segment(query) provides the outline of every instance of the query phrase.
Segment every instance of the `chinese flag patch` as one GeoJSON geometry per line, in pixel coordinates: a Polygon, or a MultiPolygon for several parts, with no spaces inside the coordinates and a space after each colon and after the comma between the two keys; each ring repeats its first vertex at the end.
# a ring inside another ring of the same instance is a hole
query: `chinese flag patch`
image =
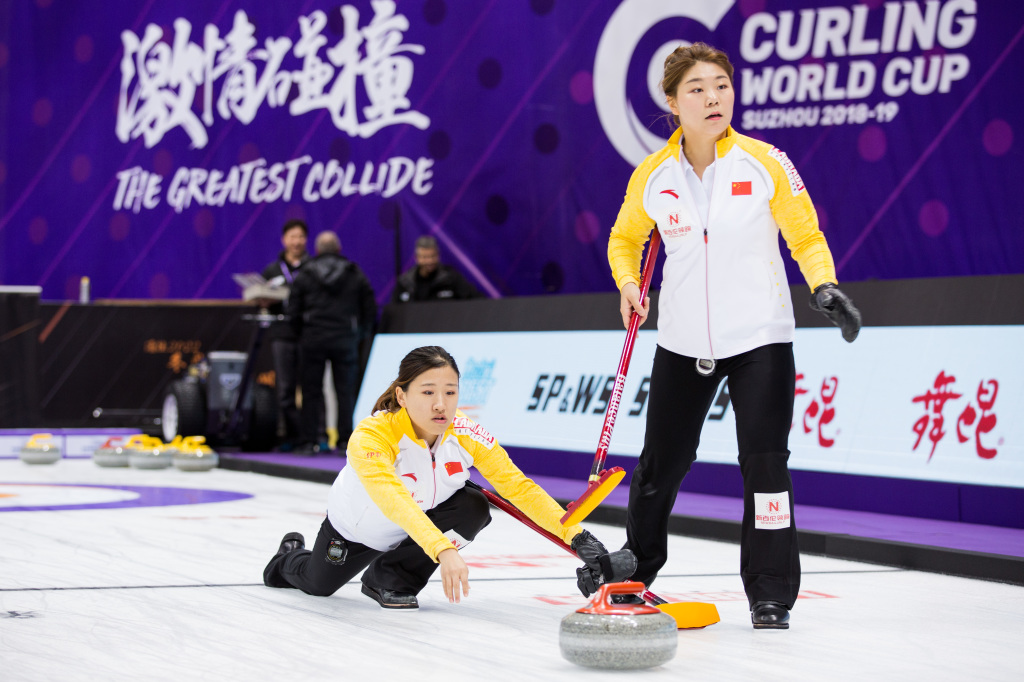
{"type": "Polygon", "coordinates": [[[448,475],[451,476],[457,473],[460,473],[464,471],[462,463],[457,461],[455,462],[445,462],[445,468],[448,475]]]}
{"type": "Polygon", "coordinates": [[[732,182],[732,196],[743,195],[752,195],[752,181],[742,181],[740,182],[732,182]]]}

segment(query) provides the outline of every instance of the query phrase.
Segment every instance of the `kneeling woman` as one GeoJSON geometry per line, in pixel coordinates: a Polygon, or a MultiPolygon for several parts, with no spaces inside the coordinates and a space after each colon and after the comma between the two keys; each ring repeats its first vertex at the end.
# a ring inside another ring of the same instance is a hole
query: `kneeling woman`
{"type": "Polygon", "coordinates": [[[490,522],[488,499],[467,484],[470,466],[475,466],[502,496],[511,501],[537,524],[568,542],[587,566],[577,572],[584,595],[598,582],[627,579],[636,565],[631,553],[616,552],[611,559],[603,545],[581,526],[563,527],[559,522],[564,510],[516,467],[493,437],[470,419],[456,414],[460,376],[454,359],[442,347],[430,346],[413,349],[401,362],[398,377],[376,402],[372,416],[361,421],[348,442],[346,464],[329,492],[327,516],[311,551],[305,549],[302,534],[288,533],[263,573],[267,587],[295,587],[311,595],[329,596],[364,569],[361,591],[385,608],[418,608],[417,595],[440,564],[444,595],[453,603],[469,593],[468,568],[458,552],[490,522]],[[602,559],[607,574],[601,574],[602,559]]]}

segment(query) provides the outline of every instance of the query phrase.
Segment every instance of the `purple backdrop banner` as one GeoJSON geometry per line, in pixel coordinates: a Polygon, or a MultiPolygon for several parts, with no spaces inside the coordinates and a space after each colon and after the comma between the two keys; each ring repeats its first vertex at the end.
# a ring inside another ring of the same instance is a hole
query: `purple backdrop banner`
{"type": "Polygon", "coordinates": [[[0,284],[43,285],[45,299],[77,297],[80,277],[89,276],[94,297],[236,297],[232,273],[260,270],[279,250],[280,227],[289,216],[307,219],[312,232],[338,231],[346,254],[364,266],[380,299],[390,294],[397,268],[409,265],[414,238],[430,232],[441,240],[444,260],[456,265],[490,296],[614,290],[605,255],[606,239],[633,167],[669,135],[657,83],[663,56],[682,41],[704,40],[728,51],[736,67],[736,129],[785,149],[807,184],[836,259],[840,280],[1024,273],[1024,193],[1016,186],[1021,170],[1024,3],[989,0],[822,1],[802,0],[429,0],[269,3],[236,0],[106,1],[37,0],[3,4],[0,25],[0,284]]]}

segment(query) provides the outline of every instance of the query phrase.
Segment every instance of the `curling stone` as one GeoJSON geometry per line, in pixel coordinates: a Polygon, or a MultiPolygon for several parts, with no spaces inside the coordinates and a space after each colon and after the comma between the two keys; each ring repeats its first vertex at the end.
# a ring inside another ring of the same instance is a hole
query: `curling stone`
{"type": "Polygon", "coordinates": [[[131,467],[141,469],[162,469],[169,468],[172,464],[172,452],[168,451],[163,443],[159,438],[144,435],[140,440],[136,441],[136,445],[129,449],[129,463],[131,467]]]}
{"type": "Polygon", "coordinates": [[[177,451],[173,456],[173,465],[181,471],[208,471],[218,466],[219,460],[218,454],[205,444],[205,436],[191,436],[183,439],[177,451]]]}
{"type": "Polygon", "coordinates": [[[162,444],[162,447],[165,453],[169,453],[172,459],[179,453],[183,444],[183,438],[180,434],[176,435],[172,441],[162,444]]]}
{"type": "Polygon", "coordinates": [[[105,467],[129,467],[129,452],[121,437],[111,437],[93,453],[93,460],[98,466],[105,467]]]}
{"type": "Polygon", "coordinates": [[[60,448],[52,438],[52,434],[47,433],[33,434],[29,440],[21,449],[19,453],[19,457],[23,462],[34,465],[43,464],[52,464],[60,460],[62,456],[60,448]]]}
{"type": "Polygon", "coordinates": [[[624,670],[650,668],[671,660],[676,655],[678,640],[677,625],[672,617],[653,607],[644,605],[611,604],[610,599],[613,594],[639,594],[645,589],[643,583],[625,582],[603,584],[586,607],[568,615],[561,621],[559,643],[562,656],[570,662],[590,668],[624,670]]]}

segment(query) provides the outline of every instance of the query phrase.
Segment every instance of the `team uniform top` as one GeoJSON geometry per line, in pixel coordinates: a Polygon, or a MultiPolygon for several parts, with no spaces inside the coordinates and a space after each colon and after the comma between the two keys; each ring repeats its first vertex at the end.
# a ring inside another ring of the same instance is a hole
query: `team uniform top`
{"type": "Polygon", "coordinates": [[[812,290],[824,282],[837,283],[833,259],[818,225],[817,214],[799,175],[785,153],[771,145],[740,134],[730,128],[716,146],[713,182],[707,216],[700,211],[686,180],[681,147],[682,129],[677,129],[664,148],[646,158],[635,170],[609,240],[608,256],[618,288],[630,282],[637,284],[643,248],[653,228],[657,227],[665,244],[666,256],[659,307],[658,345],[675,353],[696,358],[727,358],[771,343],[792,342],[796,323],[778,241],[780,231],[812,290]]]}
{"type": "Polygon", "coordinates": [[[425,514],[463,488],[469,477],[469,466],[475,466],[500,495],[510,501],[539,525],[568,543],[583,529],[579,525],[564,527],[559,523],[564,511],[538,486],[518,469],[492,435],[460,412],[431,448],[416,436],[405,408],[397,412],[380,411],[360,422],[349,439],[346,466],[339,474],[329,493],[327,516],[332,526],[346,539],[383,551],[393,548],[409,536],[435,561],[442,550],[463,546],[464,540],[452,534],[443,534],[425,514]]]}

